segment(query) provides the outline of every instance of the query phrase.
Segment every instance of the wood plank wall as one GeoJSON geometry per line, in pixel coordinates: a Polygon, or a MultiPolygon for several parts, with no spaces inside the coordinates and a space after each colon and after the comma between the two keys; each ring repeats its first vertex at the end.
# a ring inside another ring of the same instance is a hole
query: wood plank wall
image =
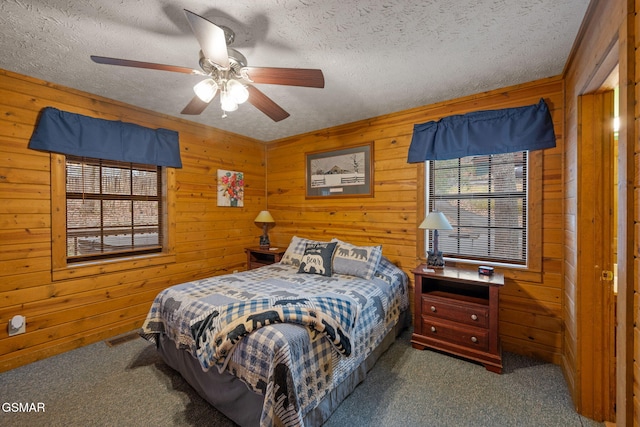
{"type": "Polygon", "coordinates": [[[564,197],[562,183],[563,123],[563,81],[556,77],[400,112],[345,125],[267,143],[267,178],[268,208],[277,222],[270,233],[271,241],[285,247],[293,235],[318,239],[338,238],[360,245],[383,244],[383,254],[409,273],[423,255],[417,227],[425,210],[420,206],[424,167],[406,162],[414,124],[435,120],[445,116],[475,111],[536,104],[543,97],[550,105],[559,146],[543,152],[542,247],[533,255],[541,257],[542,270],[536,273],[505,270],[506,284],[500,295],[500,333],[504,350],[536,357],[559,364],[562,350],[562,281],[564,229],[562,203],[564,197]],[[305,153],[366,143],[374,141],[375,182],[373,198],[305,199],[305,153]]]}
{"type": "Polygon", "coordinates": [[[131,330],[140,326],[154,296],[168,285],[245,268],[244,247],[256,244],[261,230],[252,220],[266,205],[264,143],[190,122],[162,115],[6,71],[0,71],[0,372],[43,358],[131,330]],[[45,106],[110,120],[122,120],[153,128],[162,127],[179,131],[183,169],[175,169],[175,216],[169,220],[175,223],[175,263],[100,274],[79,279],[51,281],[51,236],[50,155],[26,148],[39,112],[45,106]],[[216,177],[218,168],[245,172],[245,199],[243,208],[216,207],[216,177]],[[12,315],[26,315],[27,323],[25,334],[8,337],[6,326],[12,315]]]}
{"type": "Polygon", "coordinates": [[[628,350],[630,354],[629,359],[633,360],[632,370],[633,374],[633,381],[629,380],[633,398],[629,405],[633,407],[625,412],[625,422],[631,416],[634,427],[640,426],[640,130],[640,104],[639,100],[640,78],[640,0],[634,0],[634,9],[628,12],[628,24],[630,28],[628,38],[628,60],[633,71],[632,84],[629,85],[631,104],[629,109],[633,114],[633,123],[631,137],[627,139],[628,143],[624,148],[627,160],[623,166],[627,168],[627,174],[633,177],[628,188],[623,189],[628,195],[631,206],[624,206],[633,212],[633,217],[625,226],[629,235],[633,236],[632,246],[628,255],[633,255],[627,263],[631,276],[627,278],[627,283],[633,285],[633,294],[632,314],[628,316],[627,326],[630,330],[633,324],[633,350],[628,350]]]}
{"type": "MultiPolygon", "coordinates": [[[[638,182],[632,171],[638,164],[637,120],[638,116],[637,89],[638,74],[633,72],[638,62],[638,28],[636,15],[640,2],[623,0],[592,0],[564,72],[566,93],[565,100],[566,127],[565,142],[565,234],[564,238],[565,268],[564,319],[565,333],[563,369],[575,405],[579,412],[594,419],[602,414],[601,397],[593,393],[601,379],[589,374],[590,355],[581,358],[580,348],[594,331],[590,314],[581,306],[594,290],[585,288],[579,281],[579,269],[593,267],[582,263],[579,248],[580,231],[578,225],[578,215],[580,211],[579,184],[580,131],[578,105],[580,95],[595,92],[614,68],[607,64],[619,65],[621,127],[619,153],[620,182],[618,196],[620,213],[617,233],[618,243],[618,307],[617,330],[618,350],[616,363],[617,375],[616,397],[618,402],[615,415],[618,425],[638,425],[640,410],[636,399],[634,415],[634,404],[627,396],[632,395],[631,386],[635,383],[636,397],[638,393],[638,372],[637,363],[633,374],[633,353],[635,347],[635,360],[639,358],[638,333],[634,326],[634,319],[637,326],[638,254],[638,192],[625,195],[626,182],[638,182]],[[634,237],[633,218],[628,203],[635,203],[636,232],[634,237]],[[636,339],[631,338],[635,328],[636,339]],[[624,351],[619,345],[624,341],[624,351]],[[634,111],[636,122],[633,126],[634,111]]],[[[589,250],[586,241],[581,250],[589,250]]]]}
{"type": "Polygon", "coordinates": [[[578,276],[578,177],[579,173],[578,162],[578,96],[586,91],[598,63],[610,47],[610,38],[616,31],[619,21],[609,26],[601,34],[590,22],[588,26],[595,29],[583,33],[582,38],[576,41],[578,48],[574,50],[565,73],[566,101],[565,109],[566,119],[565,158],[564,184],[565,188],[564,245],[565,264],[564,277],[564,299],[563,316],[565,325],[563,371],[574,401],[580,402],[580,386],[578,372],[579,359],[578,354],[579,325],[578,312],[580,314],[578,276]]]}

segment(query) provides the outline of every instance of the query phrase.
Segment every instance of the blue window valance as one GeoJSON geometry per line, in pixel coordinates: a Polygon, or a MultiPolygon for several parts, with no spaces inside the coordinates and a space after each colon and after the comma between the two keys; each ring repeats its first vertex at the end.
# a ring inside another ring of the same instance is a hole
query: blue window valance
{"type": "Polygon", "coordinates": [[[181,168],[182,166],[180,154],[178,132],[162,128],[152,129],[130,123],[100,119],[62,111],[52,107],[46,107],[42,112],[29,143],[29,148],[39,150],[85,157],[181,168]]]}
{"type": "Polygon", "coordinates": [[[551,116],[547,104],[541,98],[539,103],[534,105],[514,108],[481,111],[447,117],[437,120],[415,125],[408,155],[408,163],[423,162],[427,160],[442,160],[477,155],[485,155],[551,148],[557,145],[551,116]]]}

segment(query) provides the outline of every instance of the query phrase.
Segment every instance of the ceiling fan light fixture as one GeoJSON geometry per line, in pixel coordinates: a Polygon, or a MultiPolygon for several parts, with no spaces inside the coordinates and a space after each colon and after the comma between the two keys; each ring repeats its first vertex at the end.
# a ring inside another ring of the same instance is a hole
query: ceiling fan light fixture
{"type": "Polygon", "coordinates": [[[213,98],[218,90],[218,86],[216,82],[212,79],[205,79],[194,86],[194,91],[197,96],[204,102],[209,103],[213,98]]]}
{"type": "Polygon", "coordinates": [[[249,97],[249,93],[246,87],[240,82],[236,80],[229,80],[227,83],[227,90],[229,95],[234,99],[237,104],[241,104],[247,101],[248,97],[249,97]]]}
{"type": "Polygon", "coordinates": [[[226,90],[221,92],[221,107],[223,111],[227,112],[236,111],[238,107],[238,104],[228,91],[227,92],[226,90]]]}
{"type": "Polygon", "coordinates": [[[187,115],[200,115],[219,92],[222,111],[225,118],[227,112],[238,110],[238,105],[247,101],[275,122],[285,119],[290,115],[265,94],[255,87],[254,84],[266,84],[324,88],[324,77],[321,70],[315,69],[264,67],[248,67],[244,54],[228,46],[233,42],[235,36],[232,30],[224,26],[219,26],[195,13],[185,9],[186,18],[200,46],[199,63],[202,71],[186,67],[91,55],[91,60],[99,64],[104,64],[165,71],[201,76],[205,79],[193,87],[195,94],[181,113],[187,115]]]}

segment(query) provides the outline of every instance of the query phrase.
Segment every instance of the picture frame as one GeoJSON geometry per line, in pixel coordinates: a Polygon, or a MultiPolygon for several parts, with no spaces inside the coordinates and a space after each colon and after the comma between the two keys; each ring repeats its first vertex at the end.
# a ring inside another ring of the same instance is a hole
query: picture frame
{"type": "Polygon", "coordinates": [[[242,172],[218,169],[217,174],[217,206],[232,207],[244,207],[244,173],[242,172]]]}
{"type": "Polygon", "coordinates": [[[359,197],[373,197],[374,193],[373,148],[373,141],[363,144],[344,148],[310,152],[305,154],[306,160],[305,186],[306,192],[306,198],[359,197]]]}

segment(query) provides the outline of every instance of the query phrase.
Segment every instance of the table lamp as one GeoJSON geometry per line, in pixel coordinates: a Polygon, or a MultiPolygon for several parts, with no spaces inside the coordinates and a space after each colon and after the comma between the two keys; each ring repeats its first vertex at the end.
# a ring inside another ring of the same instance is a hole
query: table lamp
{"type": "Polygon", "coordinates": [[[269,211],[263,210],[257,216],[254,221],[258,223],[263,223],[263,234],[260,238],[259,246],[262,248],[270,248],[270,243],[268,235],[268,227],[269,223],[276,223],[269,211]]]}
{"type": "Polygon", "coordinates": [[[436,211],[431,211],[420,225],[419,228],[433,230],[433,251],[428,251],[427,267],[437,269],[444,268],[445,263],[442,254],[438,247],[438,230],[452,230],[453,228],[448,221],[442,212],[436,211]]]}

